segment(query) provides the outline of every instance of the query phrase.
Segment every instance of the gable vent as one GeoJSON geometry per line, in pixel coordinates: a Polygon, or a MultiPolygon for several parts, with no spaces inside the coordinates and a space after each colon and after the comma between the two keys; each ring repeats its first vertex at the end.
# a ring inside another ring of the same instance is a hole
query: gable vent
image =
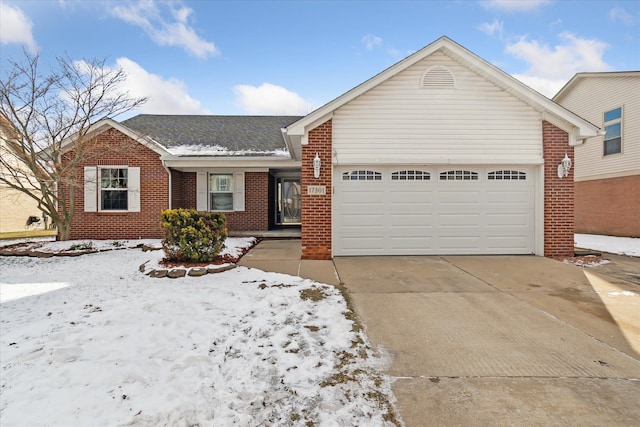
{"type": "Polygon", "coordinates": [[[421,79],[420,84],[421,88],[436,89],[456,88],[456,84],[454,76],[446,67],[439,65],[435,65],[426,70],[421,79]]]}

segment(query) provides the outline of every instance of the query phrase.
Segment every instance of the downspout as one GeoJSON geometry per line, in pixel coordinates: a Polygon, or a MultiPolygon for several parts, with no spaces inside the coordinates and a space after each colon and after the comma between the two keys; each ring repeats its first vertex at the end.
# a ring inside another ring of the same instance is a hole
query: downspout
{"type": "Polygon", "coordinates": [[[172,209],[172,177],[170,169],[166,166],[166,160],[161,160],[163,168],[167,171],[168,175],[168,209],[172,209]]]}

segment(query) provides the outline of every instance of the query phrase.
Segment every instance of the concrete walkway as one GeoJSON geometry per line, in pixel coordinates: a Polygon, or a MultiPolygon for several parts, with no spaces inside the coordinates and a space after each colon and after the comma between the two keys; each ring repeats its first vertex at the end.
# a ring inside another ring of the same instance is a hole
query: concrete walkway
{"type": "Polygon", "coordinates": [[[299,257],[300,241],[263,241],[244,257],[239,264],[296,275],[327,283],[343,282],[372,344],[383,348],[394,358],[387,374],[398,379],[393,386],[400,412],[407,426],[452,425],[600,425],[640,426],[640,286],[628,281],[540,257],[519,256],[397,257],[344,257],[329,261],[301,261],[299,257]]]}

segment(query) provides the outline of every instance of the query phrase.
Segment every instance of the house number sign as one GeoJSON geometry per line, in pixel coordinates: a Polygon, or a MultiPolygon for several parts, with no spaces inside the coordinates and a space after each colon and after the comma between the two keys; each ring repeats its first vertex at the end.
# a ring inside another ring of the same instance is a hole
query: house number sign
{"type": "Polygon", "coordinates": [[[307,187],[307,194],[310,195],[326,195],[326,186],[322,185],[310,185],[308,186],[307,187]]]}

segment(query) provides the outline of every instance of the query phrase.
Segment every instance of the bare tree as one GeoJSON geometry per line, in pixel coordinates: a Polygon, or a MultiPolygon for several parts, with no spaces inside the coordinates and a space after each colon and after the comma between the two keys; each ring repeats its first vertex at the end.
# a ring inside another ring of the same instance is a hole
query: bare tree
{"type": "Polygon", "coordinates": [[[60,240],[68,240],[75,209],[76,193],[84,184],[80,165],[83,160],[99,157],[104,147],[99,148],[92,144],[91,126],[104,118],[112,118],[136,108],[146,102],[147,98],[133,98],[122,88],[127,74],[121,69],[114,69],[105,65],[106,59],[95,59],[75,61],[68,57],[58,57],[55,65],[42,74],[39,55],[31,55],[25,51],[20,61],[8,60],[8,66],[2,66],[0,86],[0,135],[5,141],[0,147],[0,184],[17,190],[36,200],[40,210],[51,218],[52,223],[57,227],[60,240]]]}

